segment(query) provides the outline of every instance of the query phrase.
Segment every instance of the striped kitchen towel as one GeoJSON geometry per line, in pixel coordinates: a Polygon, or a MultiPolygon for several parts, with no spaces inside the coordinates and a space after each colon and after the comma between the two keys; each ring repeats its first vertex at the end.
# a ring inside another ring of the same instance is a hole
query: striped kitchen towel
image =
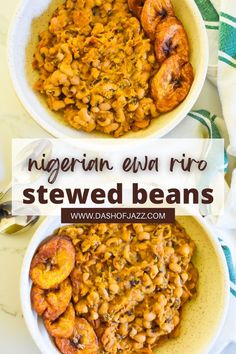
{"type": "Polygon", "coordinates": [[[209,39],[210,55],[208,73],[208,78],[217,85],[220,96],[224,118],[227,126],[230,140],[230,144],[228,148],[228,152],[236,157],[236,4],[235,0],[195,0],[204,19],[209,39]]]}

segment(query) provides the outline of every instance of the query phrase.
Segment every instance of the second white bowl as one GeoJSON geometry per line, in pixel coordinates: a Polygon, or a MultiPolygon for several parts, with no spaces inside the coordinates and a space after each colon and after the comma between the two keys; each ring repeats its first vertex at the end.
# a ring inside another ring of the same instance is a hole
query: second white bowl
{"type": "MultiPolygon", "coordinates": [[[[22,103],[31,116],[46,130],[54,136],[61,138],[65,137],[70,138],[110,138],[106,135],[94,132],[89,134],[82,131],[78,131],[65,124],[60,114],[51,112],[45,103],[45,99],[34,91],[32,87],[36,79],[37,75],[33,72],[32,63],[33,54],[38,38],[38,33],[46,29],[52,13],[58,5],[64,2],[64,0],[39,0],[36,7],[34,0],[22,0],[13,19],[9,34],[8,47],[8,59],[11,76],[17,94],[22,103]]],[[[131,132],[123,137],[130,138],[160,137],[166,134],[184,119],[195,103],[200,93],[205,80],[208,62],[208,42],[204,22],[194,0],[172,0],[177,17],[182,21],[188,35],[191,51],[191,62],[193,66],[195,78],[190,91],[186,99],[176,108],[171,112],[163,114],[158,118],[153,120],[150,126],[146,129],[135,133],[131,132]]]]}

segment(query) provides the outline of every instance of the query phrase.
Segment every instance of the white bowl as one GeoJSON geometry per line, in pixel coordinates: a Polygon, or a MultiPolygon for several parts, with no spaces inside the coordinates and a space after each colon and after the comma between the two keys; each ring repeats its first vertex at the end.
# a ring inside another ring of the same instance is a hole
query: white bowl
{"type": "MultiPolygon", "coordinates": [[[[198,291],[197,296],[185,305],[183,312],[181,324],[180,336],[175,339],[169,340],[160,347],[157,352],[159,354],[207,354],[214,343],[223,325],[227,311],[229,300],[229,280],[227,266],[223,252],[214,234],[209,228],[202,217],[198,216],[182,216],[177,218],[178,221],[187,231],[196,244],[197,250],[194,259],[194,263],[198,269],[199,273],[198,291]]],[[[31,305],[30,296],[30,292],[32,283],[29,277],[29,272],[31,261],[39,245],[61,225],[60,218],[48,217],[40,226],[35,233],[27,249],[22,268],[20,289],[23,314],[29,331],[32,337],[40,350],[44,354],[59,354],[59,352],[45,329],[42,321],[36,314],[31,305]]]]}
{"type": "MultiPolygon", "coordinates": [[[[17,94],[23,105],[36,122],[55,137],[80,138],[93,138],[104,137],[109,138],[107,135],[95,132],[89,134],[82,131],[77,131],[65,123],[59,113],[54,113],[49,110],[43,97],[32,89],[33,82],[36,81],[37,73],[34,72],[31,64],[33,56],[33,52],[37,42],[37,34],[47,28],[50,16],[57,6],[65,0],[41,0],[36,2],[31,0],[22,0],[13,19],[9,34],[8,43],[8,59],[11,77],[17,94]]],[[[126,138],[142,138],[154,136],[160,137],[166,134],[184,119],[195,103],[199,95],[205,80],[208,62],[208,44],[205,26],[200,13],[196,5],[194,0],[172,0],[177,17],[182,21],[187,32],[190,44],[191,52],[191,62],[193,66],[195,78],[190,91],[187,97],[177,108],[170,112],[163,114],[158,118],[153,120],[150,126],[146,129],[135,133],[131,132],[125,135],[126,138]]]]}

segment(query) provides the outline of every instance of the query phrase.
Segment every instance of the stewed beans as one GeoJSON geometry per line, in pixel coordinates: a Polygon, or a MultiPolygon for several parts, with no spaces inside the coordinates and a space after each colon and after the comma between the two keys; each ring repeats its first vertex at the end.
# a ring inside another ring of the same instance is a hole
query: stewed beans
{"type": "MultiPolygon", "coordinates": [[[[195,294],[198,277],[198,273],[192,262],[192,258],[195,247],[194,243],[179,224],[107,224],[71,225],[61,228],[54,237],[60,237],[73,245],[75,252],[75,265],[69,276],[72,287],[72,297],[69,301],[75,312],[75,317],[71,317],[75,322],[73,334],[69,331],[67,337],[53,335],[53,333],[61,333],[53,325],[53,320],[48,326],[48,319],[46,323],[49,331],[53,328],[52,334],[61,352],[65,354],[76,353],[90,353],[86,344],[76,331],[77,321],[86,321],[85,326],[93,338],[93,353],[153,353],[153,349],[160,343],[160,339],[178,335],[183,304],[195,294]],[[70,351],[65,351],[65,348],[77,348],[70,351]]],[[[33,304],[37,312],[36,302],[34,298],[33,304]]],[[[51,274],[49,269],[47,276],[51,274]]]]}

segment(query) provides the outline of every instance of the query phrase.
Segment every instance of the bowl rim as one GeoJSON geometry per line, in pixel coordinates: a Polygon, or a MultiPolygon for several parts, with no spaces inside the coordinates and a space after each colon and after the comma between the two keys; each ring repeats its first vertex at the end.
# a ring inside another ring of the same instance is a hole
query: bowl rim
{"type": "MultiPolygon", "coordinates": [[[[29,271],[32,258],[40,244],[48,237],[47,233],[48,227],[55,227],[52,225],[63,225],[59,217],[47,216],[35,231],[31,240],[27,247],[22,264],[20,278],[20,299],[22,311],[25,323],[31,336],[39,350],[44,354],[49,354],[50,352],[45,343],[41,341],[37,330],[35,331],[34,321],[33,321],[30,297],[29,298],[25,296],[26,289],[28,288],[29,275],[29,271]],[[46,236],[42,239],[42,235],[46,236]]],[[[186,217],[193,217],[202,228],[207,236],[210,240],[213,247],[221,264],[225,285],[223,290],[224,294],[224,305],[218,325],[213,338],[209,343],[203,354],[207,354],[215,343],[224,325],[229,306],[230,294],[230,284],[228,268],[222,248],[218,239],[214,235],[212,226],[207,223],[202,216],[198,214],[186,215],[186,217]]]]}
{"type": "MultiPolygon", "coordinates": [[[[67,133],[65,129],[63,129],[63,124],[58,122],[61,126],[61,129],[54,126],[41,115],[37,111],[31,104],[31,103],[26,97],[16,70],[14,62],[15,55],[17,54],[14,38],[14,34],[18,29],[16,25],[18,20],[22,15],[25,8],[28,4],[29,0],[21,0],[12,18],[9,28],[7,38],[7,56],[8,68],[15,92],[22,105],[34,121],[48,133],[54,137],[59,138],[69,138],[82,139],[91,138],[90,134],[86,134],[86,136],[73,136],[67,133]]],[[[202,16],[194,0],[188,0],[188,5],[191,9],[196,20],[197,26],[199,30],[199,38],[201,38],[201,44],[203,56],[199,58],[200,68],[198,72],[198,77],[193,91],[188,94],[192,97],[183,106],[180,112],[174,116],[171,120],[157,131],[157,129],[152,129],[146,136],[136,137],[140,139],[159,138],[164,136],[174,129],[187,115],[189,113],[196,102],[199,96],[205,81],[207,73],[209,57],[209,50],[207,33],[202,16]]],[[[100,138],[105,138],[109,141],[115,140],[108,136],[103,135],[99,136],[94,136],[92,140],[96,141],[100,138]]],[[[119,139],[131,139],[136,138],[135,135],[131,137],[125,135],[119,139]]],[[[49,113],[46,117],[50,117],[49,113]]],[[[51,115],[51,119],[54,119],[51,115]]]]}

